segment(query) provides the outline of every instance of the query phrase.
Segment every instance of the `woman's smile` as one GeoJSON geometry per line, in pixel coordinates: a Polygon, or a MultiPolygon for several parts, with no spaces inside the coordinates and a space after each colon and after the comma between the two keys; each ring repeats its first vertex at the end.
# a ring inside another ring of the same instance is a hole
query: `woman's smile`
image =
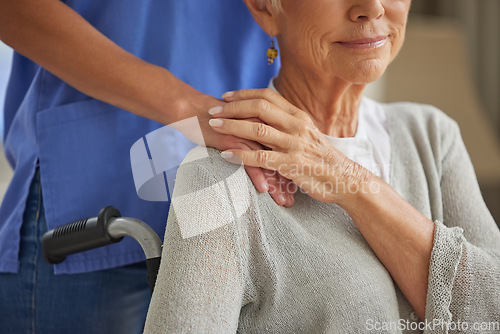
{"type": "Polygon", "coordinates": [[[360,50],[370,50],[379,48],[385,45],[388,39],[388,35],[382,35],[376,37],[370,38],[370,37],[347,41],[341,41],[334,43],[346,48],[360,50]]]}

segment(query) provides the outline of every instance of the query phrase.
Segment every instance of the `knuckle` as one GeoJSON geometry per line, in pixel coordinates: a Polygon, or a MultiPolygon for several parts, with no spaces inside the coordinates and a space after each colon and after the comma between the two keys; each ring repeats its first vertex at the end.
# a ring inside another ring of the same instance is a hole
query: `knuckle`
{"type": "Polygon", "coordinates": [[[254,123],[254,130],[257,137],[265,137],[267,134],[267,128],[265,124],[261,123],[254,123]]]}
{"type": "Polygon", "coordinates": [[[222,111],[226,113],[232,113],[237,107],[237,102],[230,102],[223,105],[222,106],[222,111]]]}
{"type": "Polygon", "coordinates": [[[268,112],[268,111],[270,107],[269,102],[263,99],[258,99],[256,103],[257,103],[257,109],[259,113],[264,113],[268,112]]]}
{"type": "Polygon", "coordinates": [[[265,166],[267,161],[269,161],[269,154],[267,151],[259,150],[261,151],[257,151],[256,158],[256,160],[259,166],[265,166]]]}
{"type": "Polygon", "coordinates": [[[290,136],[284,136],[282,140],[282,146],[285,148],[290,148],[294,146],[294,139],[290,136]]]}
{"type": "Polygon", "coordinates": [[[311,125],[306,122],[307,123],[303,123],[301,128],[301,137],[307,137],[307,136],[311,137],[313,135],[314,131],[312,131],[312,129],[311,125]]]}
{"type": "Polygon", "coordinates": [[[263,94],[264,98],[269,98],[269,99],[274,97],[276,93],[272,89],[268,88],[266,88],[263,90],[263,94]]]}
{"type": "Polygon", "coordinates": [[[313,124],[312,120],[308,114],[304,111],[299,109],[297,112],[297,116],[304,120],[305,121],[309,124],[313,124]]]}

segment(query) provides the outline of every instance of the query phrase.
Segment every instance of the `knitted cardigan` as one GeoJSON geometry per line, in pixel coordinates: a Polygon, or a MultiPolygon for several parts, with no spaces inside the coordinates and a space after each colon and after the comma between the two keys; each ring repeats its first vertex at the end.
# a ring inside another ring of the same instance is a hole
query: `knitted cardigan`
{"type": "Polygon", "coordinates": [[[482,198],[472,165],[455,122],[433,107],[408,103],[382,104],[387,117],[387,125],[391,140],[391,186],[412,205],[436,224],[429,273],[425,319],[420,320],[385,268],[378,259],[346,212],[337,205],[319,202],[298,191],[294,207],[286,208],[276,205],[270,196],[256,191],[243,168],[225,161],[215,149],[197,147],[190,152],[178,171],[165,237],[161,267],[146,322],[145,333],[379,333],[452,333],[459,329],[468,332],[500,332],[500,232],[482,198]]]}

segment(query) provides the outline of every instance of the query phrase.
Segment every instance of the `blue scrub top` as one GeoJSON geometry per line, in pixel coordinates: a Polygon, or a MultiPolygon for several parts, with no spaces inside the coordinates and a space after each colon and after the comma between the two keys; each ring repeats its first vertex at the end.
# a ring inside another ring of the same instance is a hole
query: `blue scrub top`
{"type": "MultiPolygon", "coordinates": [[[[152,202],[141,200],[137,195],[130,165],[130,149],[134,142],[163,125],[140,117],[90,97],[76,90],[47,71],[19,54],[14,54],[13,67],[6,98],[4,143],[6,156],[14,169],[14,176],[0,208],[0,272],[17,272],[21,224],[29,187],[38,162],[40,167],[45,214],[49,229],[74,221],[96,215],[103,206],[115,205],[124,216],[134,217],[149,223],[163,238],[169,202],[152,202]]],[[[278,64],[268,67],[265,52],[269,45],[269,37],[256,25],[242,0],[109,0],[103,1],[71,0],[65,2],[109,38],[126,50],[148,62],[167,68],[179,78],[202,92],[218,97],[225,91],[243,88],[265,88],[270,78],[277,74],[278,64]]],[[[122,243],[70,256],[61,264],[55,266],[55,273],[80,273],[125,265],[143,260],[144,254],[138,245],[128,237],[122,243]]],[[[171,145],[164,152],[179,162],[194,145],[182,136],[172,131],[171,145]]]]}

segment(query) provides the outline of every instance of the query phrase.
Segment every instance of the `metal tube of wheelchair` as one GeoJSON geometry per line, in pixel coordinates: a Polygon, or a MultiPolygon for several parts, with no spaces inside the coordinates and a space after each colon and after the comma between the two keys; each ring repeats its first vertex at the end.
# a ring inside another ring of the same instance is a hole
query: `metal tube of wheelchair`
{"type": "Polygon", "coordinates": [[[161,251],[161,240],[153,229],[142,221],[132,218],[121,217],[120,212],[115,208],[110,206],[102,209],[97,217],[89,218],[65,225],[49,231],[45,233],[42,239],[43,254],[45,259],[48,263],[55,264],[62,262],[68,255],[116,243],[122,240],[124,236],[129,236],[135,239],[141,246],[146,256],[147,271],[148,271],[147,277],[151,292],[153,291],[160,263],[161,251]]]}
{"type": "Polygon", "coordinates": [[[132,218],[119,218],[112,218],[108,228],[109,233],[113,238],[117,238],[125,236],[129,236],[135,239],[141,246],[146,256],[147,274],[147,278],[152,295],[153,292],[160,264],[162,248],[162,241],[154,230],[142,221],[132,218]]]}

